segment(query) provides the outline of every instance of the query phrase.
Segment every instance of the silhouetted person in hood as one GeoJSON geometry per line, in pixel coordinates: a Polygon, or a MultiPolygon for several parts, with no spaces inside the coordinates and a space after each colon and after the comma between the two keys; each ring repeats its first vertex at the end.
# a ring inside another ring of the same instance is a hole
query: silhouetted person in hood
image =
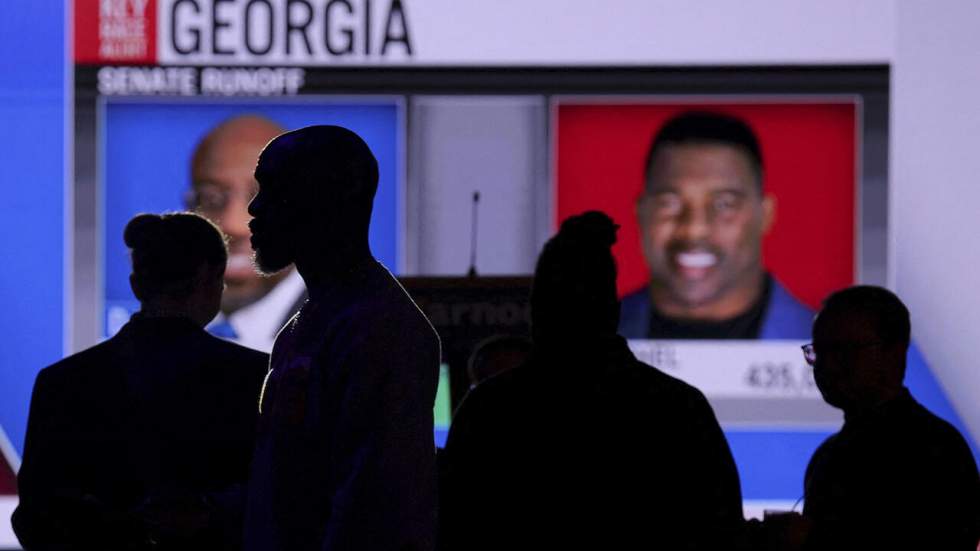
{"type": "Polygon", "coordinates": [[[616,293],[616,267],[610,251],[618,227],[603,213],[589,212],[566,220],[557,235],[546,244],[537,263],[531,299],[533,353],[529,363],[489,379],[471,390],[455,415],[446,447],[446,472],[441,510],[443,546],[448,549],[554,549],[575,548],[726,549],[742,524],[739,477],[726,441],[707,401],[698,390],[638,361],[616,333],[619,309],[616,293]]]}
{"type": "Polygon", "coordinates": [[[192,213],[135,216],[126,227],[124,238],[132,256],[131,286],[142,307],[113,338],[41,370],[35,384],[19,481],[20,504],[12,519],[15,531],[26,550],[128,550],[147,549],[192,551],[240,549],[245,482],[254,441],[258,398],[269,356],[214,337],[202,329],[219,312],[227,254],[222,234],[212,223],[192,213]]]}
{"type": "Polygon", "coordinates": [[[271,368],[260,406],[260,433],[253,464],[245,532],[246,548],[258,551],[355,549],[360,550],[429,550],[435,542],[435,458],[433,411],[440,361],[439,341],[431,325],[390,273],[372,257],[368,244],[368,230],[378,178],[377,162],[367,146],[354,132],[335,126],[314,126],[283,134],[272,141],[260,155],[255,174],[260,190],[249,206],[253,246],[259,268],[270,274],[294,264],[307,285],[310,299],[280,333],[273,348],[271,368]]]}

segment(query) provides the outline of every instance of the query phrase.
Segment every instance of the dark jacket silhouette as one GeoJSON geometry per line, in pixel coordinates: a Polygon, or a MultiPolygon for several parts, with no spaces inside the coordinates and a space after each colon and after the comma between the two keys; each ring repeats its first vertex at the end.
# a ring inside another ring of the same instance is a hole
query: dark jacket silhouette
{"type": "Polygon", "coordinates": [[[452,549],[564,548],[586,544],[610,549],[619,544],[657,549],[708,549],[732,536],[742,520],[739,480],[727,443],[708,403],[697,389],[635,359],[622,339],[615,337],[588,351],[571,344],[568,355],[537,353],[528,364],[492,378],[471,391],[455,416],[446,447],[445,492],[441,510],[447,526],[445,546],[452,549]]]}
{"type": "Polygon", "coordinates": [[[705,397],[693,387],[635,359],[622,338],[615,335],[618,307],[615,292],[615,268],[609,249],[615,239],[615,225],[602,213],[588,213],[565,221],[559,234],[546,245],[537,266],[531,302],[534,350],[528,363],[492,378],[472,389],[455,414],[445,450],[441,488],[442,548],[454,550],[594,548],[699,549],[728,548],[742,525],[740,489],[736,467],[722,432],[705,397]]]}
{"type": "Polygon", "coordinates": [[[434,541],[435,451],[432,419],[439,364],[439,340],[430,324],[390,273],[375,261],[355,269],[345,281],[335,279],[329,293],[315,294],[277,337],[270,374],[262,396],[259,436],[252,469],[246,520],[246,548],[258,551],[320,549],[430,549],[434,541]]]}
{"type": "Polygon", "coordinates": [[[14,528],[26,550],[169,548],[167,542],[152,543],[141,514],[158,504],[196,500],[207,513],[201,533],[189,540],[171,543],[169,549],[235,549],[240,523],[244,483],[253,444],[259,391],[267,366],[267,355],[213,337],[191,321],[182,317],[150,318],[137,314],[111,339],[42,370],[35,381],[23,461],[19,474],[20,503],[13,517],[14,528]]]}
{"type": "Polygon", "coordinates": [[[980,484],[976,464],[966,443],[956,429],[924,408],[905,389],[899,397],[860,417],[848,416],[841,431],[827,439],[814,454],[806,473],[804,515],[813,521],[814,527],[808,541],[808,550],[857,549],[923,549],[975,551],[980,535],[980,484]]]}

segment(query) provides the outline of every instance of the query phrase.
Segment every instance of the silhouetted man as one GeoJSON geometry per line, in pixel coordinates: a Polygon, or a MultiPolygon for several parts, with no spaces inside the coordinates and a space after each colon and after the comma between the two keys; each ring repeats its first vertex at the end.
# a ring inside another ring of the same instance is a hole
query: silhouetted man
{"type": "Polygon", "coordinates": [[[616,269],[610,250],[615,240],[616,225],[603,213],[591,212],[567,219],[539,256],[531,297],[533,352],[529,362],[481,383],[470,391],[454,417],[445,451],[445,475],[440,513],[443,522],[443,547],[454,550],[485,549],[563,549],[578,548],[723,549],[729,546],[742,521],[738,474],[722,432],[705,397],[694,388],[636,360],[616,331],[619,309],[616,293],[616,269]]]}
{"type": "Polygon", "coordinates": [[[808,336],[813,313],[764,270],[761,257],[762,239],[774,219],[775,199],[764,193],[762,155],[756,136],[747,124],[736,118],[715,113],[687,112],[668,121],[655,136],[647,157],[645,190],[636,207],[645,258],[650,271],[650,285],[624,296],[619,334],[632,339],[804,339],[808,336]]]}
{"type": "Polygon", "coordinates": [[[241,115],[226,120],[209,131],[194,150],[191,166],[191,189],[187,196],[187,206],[215,221],[228,237],[229,258],[225,276],[226,289],[222,298],[221,313],[208,328],[211,332],[246,346],[265,352],[271,351],[276,334],[299,308],[306,297],[302,279],[291,266],[267,277],[257,273],[252,262],[253,251],[249,242],[247,205],[258,189],[253,173],[260,152],[268,142],[286,130],[276,123],[258,115],[241,115]]]}
{"type": "Polygon", "coordinates": [[[271,142],[261,154],[255,173],[260,190],[250,205],[252,240],[259,269],[270,274],[294,262],[309,290],[309,300],[278,336],[260,406],[260,432],[252,469],[246,525],[246,548],[258,551],[333,549],[426,550],[433,546],[435,526],[435,448],[433,434],[433,411],[440,361],[439,341],[431,325],[390,273],[372,257],[368,244],[368,229],[378,178],[377,162],[365,143],[354,132],[335,126],[314,126],[284,134],[271,142]]]}
{"type": "Polygon", "coordinates": [[[202,330],[219,310],[227,255],[223,238],[216,226],[194,213],[158,215],[142,214],[127,224],[124,241],[131,250],[133,272],[129,280],[142,308],[113,338],[43,369],[37,377],[31,403],[23,464],[18,475],[20,503],[11,521],[26,550],[148,550],[203,551],[240,549],[245,494],[243,488],[255,439],[256,407],[269,355],[221,340],[202,330]]]}
{"type": "Polygon", "coordinates": [[[827,403],[844,411],[846,421],[841,431],[827,439],[815,453],[806,472],[804,517],[812,526],[805,547],[811,549],[900,549],[975,550],[980,536],[980,484],[976,464],[966,443],[956,429],[921,406],[903,386],[910,332],[909,312],[896,295],[880,287],[856,286],[830,295],[813,324],[813,344],[804,348],[808,361],[813,365],[816,384],[827,403]]]}

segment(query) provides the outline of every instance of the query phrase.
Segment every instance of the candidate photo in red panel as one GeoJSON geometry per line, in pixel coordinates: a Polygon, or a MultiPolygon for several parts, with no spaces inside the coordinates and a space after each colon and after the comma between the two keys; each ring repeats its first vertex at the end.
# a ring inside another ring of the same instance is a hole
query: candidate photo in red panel
{"type": "Polygon", "coordinates": [[[558,220],[592,209],[605,210],[621,227],[615,253],[619,269],[619,291],[623,300],[620,334],[633,339],[808,339],[815,307],[829,292],[854,283],[857,160],[856,103],[848,101],[749,101],[733,103],[591,102],[575,99],[555,102],[555,185],[558,220]]]}

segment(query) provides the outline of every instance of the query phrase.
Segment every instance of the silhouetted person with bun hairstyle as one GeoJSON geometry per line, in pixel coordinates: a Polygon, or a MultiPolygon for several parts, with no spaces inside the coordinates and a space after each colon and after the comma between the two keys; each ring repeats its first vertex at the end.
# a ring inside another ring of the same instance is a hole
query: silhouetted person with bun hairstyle
{"type": "Polygon", "coordinates": [[[533,350],[530,362],[483,382],[470,391],[454,417],[445,450],[444,501],[440,504],[442,548],[453,550],[514,549],[729,549],[742,524],[739,479],[728,445],[707,401],[698,390],[636,359],[616,332],[619,312],[616,294],[616,267],[610,251],[618,227],[604,214],[594,211],[567,219],[542,251],[537,264],[531,298],[533,350]]]}
{"type": "Polygon", "coordinates": [[[22,467],[18,475],[20,503],[11,520],[17,535],[26,550],[223,550],[240,548],[245,481],[254,440],[258,399],[269,356],[213,337],[202,329],[218,312],[227,253],[222,235],[212,223],[195,214],[136,215],[126,227],[124,239],[131,252],[133,271],[129,281],[142,307],[114,337],[40,371],[32,398],[22,467]]]}
{"type": "Polygon", "coordinates": [[[354,132],[335,126],[314,126],[283,134],[272,141],[260,155],[255,174],[260,190],[250,205],[252,242],[260,269],[271,274],[294,263],[309,290],[309,300],[279,334],[272,352],[272,366],[261,401],[259,438],[253,463],[245,531],[246,548],[257,551],[346,550],[428,550],[433,546],[435,527],[435,455],[433,411],[440,361],[439,339],[426,318],[390,273],[373,258],[368,245],[368,230],[378,178],[377,162],[366,144],[354,132]]]}
{"type": "Polygon", "coordinates": [[[920,405],[903,385],[910,337],[910,313],[898,297],[884,288],[858,285],[828,296],[813,325],[813,343],[805,347],[806,359],[813,365],[816,384],[826,402],[844,411],[845,422],[841,430],[827,439],[814,454],[806,471],[804,517],[811,529],[803,547],[809,550],[884,549],[976,550],[980,533],[980,483],[976,463],[965,441],[955,428],[920,405]]]}

